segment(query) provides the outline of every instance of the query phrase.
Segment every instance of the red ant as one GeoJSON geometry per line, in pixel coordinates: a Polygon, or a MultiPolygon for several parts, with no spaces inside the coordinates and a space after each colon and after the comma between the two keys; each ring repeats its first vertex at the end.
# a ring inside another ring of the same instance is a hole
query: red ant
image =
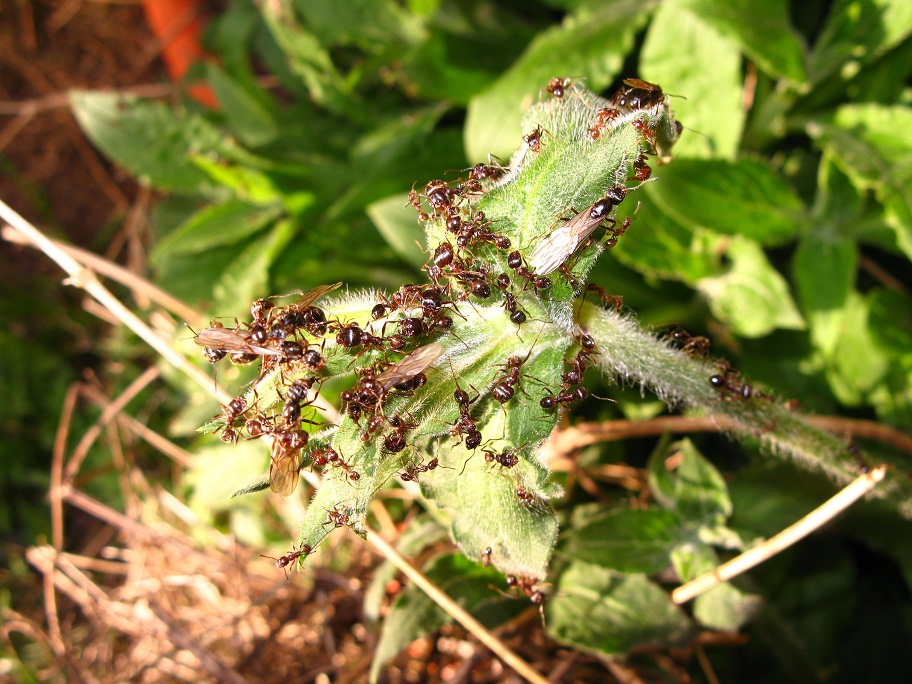
{"type": "Polygon", "coordinates": [[[267,556],[261,554],[261,557],[267,558],[275,561],[276,569],[284,569],[287,581],[289,578],[287,567],[296,560],[311,553],[312,549],[306,544],[301,544],[300,549],[295,549],[292,547],[293,550],[278,558],[267,556]]]}

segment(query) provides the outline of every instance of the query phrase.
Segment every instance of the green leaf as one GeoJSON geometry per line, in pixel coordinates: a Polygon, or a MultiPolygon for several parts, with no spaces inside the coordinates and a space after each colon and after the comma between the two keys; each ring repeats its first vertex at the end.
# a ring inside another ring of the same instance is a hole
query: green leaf
{"type": "Polygon", "coordinates": [[[273,262],[294,237],[297,231],[295,224],[287,219],[278,222],[268,234],[259,239],[252,241],[230,262],[213,286],[213,292],[216,297],[214,309],[228,311],[234,310],[238,302],[251,302],[269,290],[269,269],[273,262]]]}
{"type": "MultiPolygon", "coordinates": [[[[196,166],[205,172],[207,176],[220,185],[228,188],[239,198],[252,204],[271,205],[287,199],[281,189],[276,184],[275,179],[263,171],[241,164],[228,163],[220,159],[212,159],[201,156],[195,156],[192,160],[196,166]]],[[[296,198],[292,193],[291,198],[296,198]]]]}
{"type": "Polygon", "coordinates": [[[809,56],[809,72],[813,81],[818,82],[839,70],[850,73],[858,69],[857,65],[871,63],[912,34],[912,7],[903,0],[873,0],[861,3],[850,0],[838,0],[828,13],[826,23],[809,56]],[[846,68],[854,63],[853,69],[846,68]]]}
{"type": "Polygon", "coordinates": [[[703,230],[694,230],[665,214],[652,199],[652,195],[647,190],[647,201],[639,205],[630,227],[611,254],[623,264],[647,276],[678,280],[691,284],[702,278],[719,273],[718,257],[714,249],[716,241],[715,236],[703,230]]]}
{"type": "Polygon", "coordinates": [[[843,308],[853,288],[858,258],[856,244],[839,236],[814,233],[805,237],[799,242],[793,261],[794,277],[799,298],[810,324],[811,336],[814,346],[831,359],[842,333],[844,314],[843,308]]]}
{"type": "Polygon", "coordinates": [[[322,44],[327,46],[354,45],[366,50],[378,50],[388,45],[399,46],[416,42],[423,37],[424,32],[421,19],[405,11],[396,3],[389,0],[351,0],[341,3],[330,0],[294,0],[294,7],[306,22],[310,30],[319,37],[322,44]]]}
{"type": "Polygon", "coordinates": [[[273,38],[283,51],[285,59],[293,72],[304,84],[314,101],[334,113],[349,118],[363,118],[359,104],[351,95],[341,75],[336,68],[329,53],[321,44],[317,36],[303,26],[296,15],[295,4],[292,0],[279,0],[259,5],[263,19],[273,38]]]}
{"type": "Polygon", "coordinates": [[[785,78],[797,83],[803,83],[806,79],[802,43],[790,24],[786,0],[770,0],[761,4],[750,0],[679,0],[681,6],[694,13],[725,36],[736,42],[753,61],[764,71],[773,76],[785,78]]]}
{"type": "Polygon", "coordinates": [[[180,255],[201,252],[217,247],[234,244],[250,237],[263,229],[281,215],[281,207],[270,207],[254,206],[238,199],[230,199],[226,202],[208,205],[191,216],[181,225],[157,243],[154,259],[162,259],[173,254],[180,255]]]}
{"type": "MultiPolygon", "coordinates": [[[[499,80],[469,103],[466,125],[466,149],[469,160],[486,160],[489,153],[504,158],[514,150],[523,130],[521,126],[523,111],[531,104],[530,87],[545,87],[552,77],[584,78],[591,89],[600,90],[612,80],[621,68],[625,56],[632,46],[634,35],[644,23],[653,3],[634,0],[615,0],[600,5],[593,12],[581,9],[565,19],[562,25],[542,32],[529,46],[524,54],[499,80]]],[[[572,89],[568,96],[573,97],[572,89]]]]}
{"type": "Polygon", "coordinates": [[[728,244],[727,254],[732,260],[731,270],[723,276],[704,278],[697,283],[697,287],[708,299],[714,315],[727,323],[734,333],[747,337],[762,337],[777,328],[788,329],[804,329],[805,323],[792,300],[786,281],[771,265],[759,245],[746,239],[735,238],[728,244]]]}
{"type": "Polygon", "coordinates": [[[674,164],[662,167],[661,172],[656,174],[661,181],[648,186],[648,194],[667,214],[686,226],[702,227],[720,234],[740,236],[754,240],[764,245],[778,245],[799,235],[804,217],[804,206],[785,181],[765,164],[748,159],[742,159],[736,162],[689,160],[677,160],[674,164]]]}
{"type": "MultiPolygon", "coordinates": [[[[484,625],[490,628],[505,623],[529,605],[524,600],[510,600],[494,590],[493,586],[504,586],[503,576],[492,568],[481,567],[460,555],[445,555],[436,558],[423,567],[425,575],[484,625]]],[[[384,623],[371,667],[370,682],[378,681],[382,666],[416,639],[439,629],[452,620],[447,613],[435,603],[417,586],[410,584],[397,599],[384,623]]]]}
{"type": "Polygon", "coordinates": [[[857,293],[852,293],[847,300],[837,343],[834,349],[831,363],[828,367],[827,378],[833,390],[841,402],[848,405],[857,405],[862,403],[866,395],[874,389],[882,380],[889,366],[889,361],[884,351],[878,344],[870,328],[869,317],[869,300],[857,293]]]}
{"type": "Polygon", "coordinates": [[[406,195],[394,195],[385,199],[370,204],[367,208],[368,215],[384,238],[393,250],[404,260],[419,268],[427,262],[427,256],[420,245],[423,240],[424,234],[415,219],[415,213],[408,204],[406,195]]]}
{"type": "Polygon", "coordinates": [[[235,507],[248,505],[242,499],[232,500],[237,482],[252,482],[262,477],[268,458],[268,453],[259,443],[242,440],[229,449],[217,444],[195,450],[194,468],[186,473],[185,484],[191,492],[188,501],[191,509],[210,525],[213,524],[215,514],[235,507]]]}
{"type": "Polygon", "coordinates": [[[658,501],[669,510],[674,511],[684,519],[709,525],[716,525],[724,521],[733,511],[724,479],[717,469],[703,457],[688,438],[673,446],[677,462],[677,469],[674,477],[669,479],[665,453],[657,451],[651,456],[649,466],[650,486],[653,490],[658,501]]]}
{"type": "Polygon", "coordinates": [[[742,105],[742,82],[740,52],[736,46],[701,19],[674,2],[664,2],[657,10],[650,24],[640,58],[640,67],[643,76],[653,82],[666,84],[683,97],[671,100],[677,118],[686,123],[688,130],[675,147],[675,157],[712,157],[733,160],[737,152],[745,117],[742,105]],[[688,59],[680,59],[685,53],[688,59]]]}
{"type": "Polygon", "coordinates": [[[547,631],[553,638],[588,651],[609,654],[624,653],[637,646],[673,644],[686,638],[691,632],[691,623],[682,611],[672,603],[667,595],[643,575],[624,575],[589,564],[576,561],[562,574],[553,596],[546,605],[547,631]]]}
{"type": "Polygon", "coordinates": [[[562,534],[559,554],[563,557],[626,573],[658,574],[669,566],[669,552],[688,534],[676,513],[655,508],[644,510],[627,510],[620,507],[604,511],[596,517],[585,520],[582,524],[575,522],[570,530],[562,534]]]}
{"type": "Polygon", "coordinates": [[[873,104],[840,107],[830,123],[811,123],[807,129],[823,148],[834,155],[843,170],[859,188],[873,190],[887,211],[887,220],[896,233],[896,242],[907,258],[912,258],[912,108],[899,106],[888,107],[873,104]]]}
{"type": "Polygon", "coordinates": [[[215,64],[210,62],[206,64],[207,80],[214,90],[228,124],[240,141],[250,147],[262,146],[273,140],[279,134],[274,114],[267,105],[265,98],[255,96],[215,64]]]}
{"type": "Polygon", "coordinates": [[[723,583],[698,596],[693,605],[694,616],[702,625],[710,629],[734,632],[741,628],[753,618],[763,606],[763,600],[759,595],[746,594],[729,583],[723,583]]]}
{"type": "Polygon", "coordinates": [[[223,141],[223,133],[200,117],[183,111],[174,111],[165,104],[112,93],[85,91],[71,91],[69,96],[74,115],[87,136],[111,159],[128,170],[145,184],[179,193],[197,193],[214,197],[225,193],[191,160],[198,155],[217,155],[230,146],[223,141]]]}

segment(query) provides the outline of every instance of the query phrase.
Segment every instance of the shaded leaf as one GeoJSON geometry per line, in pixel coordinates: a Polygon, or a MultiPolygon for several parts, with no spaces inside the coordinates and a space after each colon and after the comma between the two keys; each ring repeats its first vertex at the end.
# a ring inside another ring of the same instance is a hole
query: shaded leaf
{"type": "Polygon", "coordinates": [[[742,159],[735,162],[687,160],[678,160],[655,174],[661,181],[648,186],[648,194],[667,214],[686,226],[700,226],[720,234],[740,236],[754,240],[764,245],[776,245],[792,239],[800,232],[804,218],[804,206],[785,181],[765,164],[749,159],[742,159]]]}
{"type": "Polygon", "coordinates": [[[656,508],[644,510],[627,510],[620,507],[604,511],[601,515],[585,520],[584,524],[575,524],[562,535],[559,554],[575,561],[580,561],[626,573],[658,574],[669,566],[669,552],[689,535],[677,514],[656,508]]]}
{"type": "Polygon", "coordinates": [[[748,337],[761,337],[776,328],[791,329],[804,329],[805,323],[793,301],[785,280],[772,266],[761,248],[755,243],[745,239],[733,238],[727,247],[727,254],[732,260],[731,270],[725,275],[701,279],[697,284],[698,289],[709,299],[710,306],[715,316],[726,323],[734,333],[748,337]]]}
{"type": "MultiPolygon", "coordinates": [[[[494,569],[480,566],[459,555],[446,555],[435,558],[422,568],[424,574],[459,604],[474,615],[485,626],[492,628],[509,620],[527,607],[528,603],[523,600],[511,600],[496,591],[493,587],[504,586],[503,576],[494,569]]],[[[416,639],[440,628],[452,620],[447,613],[435,603],[420,589],[414,585],[409,585],[397,599],[385,621],[371,668],[371,681],[377,681],[383,665],[416,639]]]]}
{"type": "Polygon", "coordinates": [[[574,562],[561,576],[554,595],[546,604],[547,631],[554,638],[585,650],[608,654],[624,653],[637,646],[674,644],[686,638],[692,630],[690,621],[662,590],[642,575],[624,575],[582,562],[574,562]]]}
{"type": "Polygon", "coordinates": [[[194,214],[157,244],[154,259],[164,259],[172,255],[197,253],[217,247],[235,244],[251,237],[279,217],[282,207],[269,207],[255,206],[238,199],[231,199],[224,203],[208,205],[194,214]]]}
{"type": "Polygon", "coordinates": [[[688,438],[674,445],[677,467],[673,476],[669,475],[665,454],[657,450],[650,459],[649,468],[650,485],[654,490],[656,497],[664,507],[679,514],[684,519],[709,525],[714,525],[724,521],[733,511],[724,479],[719,471],[707,460],[703,457],[688,438]]]}
{"type": "Polygon", "coordinates": [[[225,146],[223,133],[200,117],[186,112],[175,111],[165,104],[113,93],[86,91],[71,91],[69,97],[74,114],[85,133],[108,157],[127,169],[145,184],[179,193],[196,193],[214,197],[220,194],[219,189],[191,160],[197,155],[218,154],[225,146]]]}

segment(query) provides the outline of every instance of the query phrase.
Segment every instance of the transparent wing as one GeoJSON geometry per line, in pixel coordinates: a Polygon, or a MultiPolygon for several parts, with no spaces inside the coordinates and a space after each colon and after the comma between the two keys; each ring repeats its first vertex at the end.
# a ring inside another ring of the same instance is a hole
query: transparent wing
{"type": "Polygon", "coordinates": [[[297,485],[300,471],[299,456],[299,450],[289,450],[282,447],[278,440],[273,440],[271,452],[272,456],[269,475],[270,488],[275,492],[283,496],[291,496],[297,485]]]}
{"type": "Polygon", "coordinates": [[[385,392],[414,377],[422,372],[437,360],[443,353],[443,347],[438,343],[433,343],[419,348],[396,363],[382,373],[377,379],[385,392]]]}

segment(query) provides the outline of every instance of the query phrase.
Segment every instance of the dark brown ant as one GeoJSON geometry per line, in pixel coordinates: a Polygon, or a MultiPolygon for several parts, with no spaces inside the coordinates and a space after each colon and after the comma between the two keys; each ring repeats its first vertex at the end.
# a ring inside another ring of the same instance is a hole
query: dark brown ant
{"type": "Polygon", "coordinates": [[[336,528],[351,525],[350,517],[336,508],[332,509],[326,509],[328,520],[323,524],[324,526],[331,524],[336,528]]]}
{"type": "Polygon", "coordinates": [[[480,393],[476,391],[475,397],[470,397],[469,393],[459,387],[458,380],[456,380],[457,388],[453,394],[459,410],[459,416],[449,431],[450,436],[456,437],[464,434],[464,444],[467,449],[474,450],[481,444],[482,436],[470,414],[471,405],[479,399],[480,393]]]}
{"type": "Polygon", "coordinates": [[[222,407],[222,415],[224,419],[224,425],[221,430],[220,439],[226,443],[236,443],[238,439],[238,434],[234,426],[235,421],[248,409],[246,398],[242,397],[236,397],[227,404],[222,407]]]}
{"type": "Polygon", "coordinates": [[[261,554],[261,557],[267,558],[275,561],[276,568],[284,570],[287,579],[289,579],[288,570],[288,566],[298,559],[309,555],[312,551],[311,547],[306,544],[302,544],[297,550],[293,546],[291,551],[278,558],[267,556],[261,554]]]}
{"type": "Polygon", "coordinates": [[[363,339],[363,332],[359,326],[355,323],[349,324],[342,324],[336,335],[336,341],[338,345],[347,349],[351,349],[362,345],[363,339]]]}
{"type": "Polygon", "coordinates": [[[313,305],[320,298],[341,287],[342,283],[338,282],[334,284],[318,286],[302,294],[295,302],[288,306],[273,310],[270,319],[278,319],[284,327],[287,334],[292,334],[298,329],[303,328],[312,335],[316,337],[323,337],[327,331],[327,321],[325,313],[322,309],[313,305]]]}
{"type": "Polygon", "coordinates": [[[527,264],[518,250],[514,250],[507,255],[507,264],[509,268],[515,271],[518,276],[522,277],[530,283],[537,289],[546,289],[552,285],[549,278],[542,276],[537,276],[527,264]]]}
{"type": "Polygon", "coordinates": [[[641,182],[644,182],[650,178],[652,171],[651,167],[646,162],[644,156],[641,151],[638,155],[633,164],[634,173],[633,175],[634,179],[641,182]]]}
{"type": "Polygon", "coordinates": [[[447,210],[453,208],[452,203],[454,199],[458,198],[459,193],[442,180],[432,180],[425,187],[425,195],[435,215],[439,213],[448,213],[447,210]]]}
{"type": "Polygon", "coordinates": [[[554,410],[561,404],[568,404],[574,402],[583,402],[589,395],[589,391],[584,387],[578,387],[570,391],[561,393],[557,395],[549,395],[540,399],[540,406],[545,410],[550,412],[554,410]]]}
{"type": "Polygon", "coordinates": [[[412,481],[417,482],[419,474],[433,470],[437,468],[439,464],[439,460],[436,456],[426,464],[422,463],[406,468],[405,472],[398,473],[398,476],[404,481],[412,481]]]}
{"type": "Polygon", "coordinates": [[[623,296],[615,295],[609,293],[601,287],[593,283],[589,283],[586,287],[586,292],[595,292],[604,306],[613,309],[619,313],[623,310],[623,296]]]}
{"type": "Polygon", "coordinates": [[[541,151],[541,137],[544,130],[539,126],[528,134],[522,136],[522,140],[526,143],[528,147],[532,152],[537,153],[541,151]]]}
{"type": "Polygon", "coordinates": [[[469,180],[483,181],[487,179],[493,180],[497,180],[503,176],[504,172],[503,167],[490,164],[477,163],[470,168],[469,173],[469,180]]]}
{"type": "Polygon", "coordinates": [[[505,365],[505,372],[495,382],[491,389],[493,397],[501,404],[505,404],[513,398],[515,392],[514,388],[518,387],[520,383],[521,368],[525,360],[517,356],[510,356],[505,365]]]}
{"type": "Polygon", "coordinates": [[[213,364],[229,354],[233,363],[240,365],[246,365],[266,356],[280,357],[284,356],[283,351],[251,342],[251,331],[243,329],[238,325],[232,329],[227,328],[215,320],[210,327],[203,330],[194,337],[194,343],[205,348],[204,353],[207,359],[213,364]]]}
{"type": "Polygon", "coordinates": [[[519,308],[516,298],[511,292],[504,292],[504,307],[509,312],[511,322],[519,326],[527,320],[526,314],[519,308]]]}
{"type": "Polygon", "coordinates": [[[537,578],[531,577],[517,577],[513,575],[507,575],[506,580],[508,587],[519,589],[529,598],[531,602],[537,605],[543,604],[547,597],[542,591],[534,589],[538,582],[537,578]]]}
{"type": "Polygon", "coordinates": [[[516,492],[517,497],[522,505],[527,507],[532,505],[534,501],[534,497],[532,493],[527,490],[524,486],[521,485],[517,487],[516,492]]]}
{"type": "Polygon", "coordinates": [[[558,99],[562,99],[567,89],[573,86],[572,82],[568,79],[563,79],[555,77],[551,79],[546,89],[549,94],[558,99]]]}
{"type": "Polygon", "coordinates": [[[725,399],[736,399],[747,400],[752,397],[761,398],[766,398],[765,394],[754,389],[747,383],[740,382],[740,373],[735,369],[724,359],[716,360],[716,364],[720,371],[720,373],[713,375],[709,379],[710,384],[720,392],[725,399]]]}
{"type": "Polygon", "coordinates": [[[515,450],[508,449],[499,453],[488,450],[484,450],[486,463],[491,463],[495,462],[505,468],[512,468],[519,463],[519,457],[515,450]]]}
{"type": "Polygon", "coordinates": [[[594,140],[598,140],[601,136],[602,129],[611,121],[618,117],[621,113],[617,108],[611,107],[597,108],[595,113],[596,118],[593,124],[589,127],[588,132],[589,136],[594,140]]]}
{"type": "Polygon", "coordinates": [[[491,559],[493,551],[491,547],[486,547],[482,552],[481,557],[482,555],[482,563],[484,567],[489,567],[492,561],[491,559]]]}
{"type": "Polygon", "coordinates": [[[420,195],[414,188],[414,183],[408,195],[408,202],[415,208],[418,215],[418,219],[423,222],[429,220],[429,215],[423,211],[423,208],[420,201],[420,195]]]}
{"type": "Polygon", "coordinates": [[[385,451],[392,453],[398,453],[404,450],[407,445],[406,432],[415,428],[418,424],[415,422],[405,420],[398,416],[393,416],[387,420],[393,428],[385,437],[383,447],[385,451]]]}
{"type": "Polygon", "coordinates": [[[710,340],[702,336],[693,336],[683,328],[677,327],[668,334],[668,338],[682,351],[687,355],[706,358],[709,354],[710,350],[710,340]]]}
{"type": "Polygon", "coordinates": [[[610,100],[613,106],[620,110],[631,112],[648,108],[663,101],[665,96],[660,86],[635,78],[629,78],[622,81],[626,87],[620,88],[610,100]]]}
{"type": "Polygon", "coordinates": [[[312,466],[319,468],[324,468],[328,465],[331,467],[340,467],[345,473],[346,480],[359,481],[361,477],[359,473],[339,455],[337,451],[330,446],[324,446],[314,450],[311,454],[312,466]]]}

